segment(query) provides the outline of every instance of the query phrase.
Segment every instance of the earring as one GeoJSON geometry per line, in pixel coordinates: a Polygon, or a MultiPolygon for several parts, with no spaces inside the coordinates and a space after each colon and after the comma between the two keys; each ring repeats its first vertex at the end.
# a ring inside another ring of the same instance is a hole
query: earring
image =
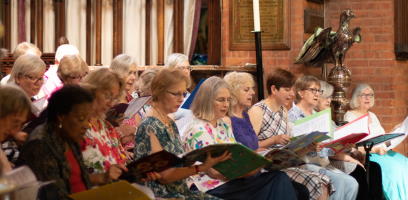
{"type": "Polygon", "coordinates": [[[61,129],[62,127],[62,123],[60,121],[58,127],[59,128],[61,129]]]}

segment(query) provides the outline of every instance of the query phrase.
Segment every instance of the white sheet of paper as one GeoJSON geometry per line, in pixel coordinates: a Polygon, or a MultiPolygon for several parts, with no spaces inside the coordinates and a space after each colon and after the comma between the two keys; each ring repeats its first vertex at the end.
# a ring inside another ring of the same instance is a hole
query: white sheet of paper
{"type": "Polygon", "coordinates": [[[353,133],[370,133],[368,123],[368,113],[367,115],[363,115],[363,116],[356,119],[342,126],[337,128],[334,132],[333,139],[334,140],[338,139],[353,133]]]}
{"type": "Polygon", "coordinates": [[[295,137],[313,132],[325,132],[329,133],[328,135],[330,136],[332,131],[331,110],[327,109],[320,112],[314,113],[314,114],[299,120],[295,121],[292,130],[292,137],[295,137]]]}
{"type": "Polygon", "coordinates": [[[394,133],[405,133],[405,136],[401,136],[390,140],[391,145],[387,147],[386,148],[387,151],[397,147],[397,146],[407,138],[408,134],[408,117],[406,118],[405,118],[403,122],[396,128],[391,132],[394,133]]]}

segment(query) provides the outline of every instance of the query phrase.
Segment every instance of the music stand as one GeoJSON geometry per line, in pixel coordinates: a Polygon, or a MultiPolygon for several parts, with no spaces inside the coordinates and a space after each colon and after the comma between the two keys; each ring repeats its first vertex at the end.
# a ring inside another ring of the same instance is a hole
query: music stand
{"type": "Polygon", "coordinates": [[[365,157],[365,165],[366,169],[367,179],[368,189],[370,186],[369,182],[370,178],[369,174],[370,168],[370,162],[369,158],[370,154],[369,154],[373,147],[375,145],[388,141],[397,137],[399,137],[405,135],[404,133],[389,133],[391,134],[386,134],[377,136],[360,142],[355,144],[357,147],[362,146],[363,146],[366,154],[365,157]]]}

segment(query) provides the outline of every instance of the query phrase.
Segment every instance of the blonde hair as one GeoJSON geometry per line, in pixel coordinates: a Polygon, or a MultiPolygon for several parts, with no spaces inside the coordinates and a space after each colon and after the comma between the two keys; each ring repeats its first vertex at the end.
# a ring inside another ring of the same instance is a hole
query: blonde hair
{"type": "Polygon", "coordinates": [[[21,88],[11,85],[8,85],[4,86],[0,86],[0,118],[3,118],[8,116],[9,115],[17,113],[28,112],[31,110],[31,102],[27,95],[26,94],[21,88]]]}
{"type": "Polygon", "coordinates": [[[317,78],[313,76],[309,75],[305,75],[297,79],[294,85],[295,92],[296,96],[295,102],[297,103],[301,101],[302,98],[299,93],[301,91],[308,89],[313,83],[319,86],[320,88],[320,80],[317,78]]]}
{"type": "Polygon", "coordinates": [[[155,69],[147,69],[141,74],[138,80],[138,89],[141,94],[141,96],[145,96],[147,94],[151,94],[151,86],[153,78],[155,77],[159,70],[155,69]]]}
{"type": "Polygon", "coordinates": [[[13,58],[16,59],[22,55],[27,54],[37,55],[37,56],[41,57],[42,54],[38,47],[31,43],[27,42],[22,42],[17,45],[13,52],[13,58]]]}
{"type": "Polygon", "coordinates": [[[153,79],[151,83],[152,100],[154,101],[158,101],[166,92],[170,87],[174,85],[184,81],[186,84],[186,88],[189,84],[189,80],[180,69],[171,69],[165,68],[161,70],[160,70],[153,79]]]}
{"type": "MultiPolygon", "coordinates": [[[[204,81],[197,92],[193,102],[191,106],[191,109],[194,115],[195,116],[200,119],[204,120],[209,121],[213,120],[215,118],[214,111],[214,103],[216,96],[217,92],[222,88],[225,88],[231,91],[230,86],[224,80],[219,77],[215,76],[213,76],[204,81]]],[[[228,109],[228,114],[230,114],[231,106],[231,104],[228,109]]]]}
{"type": "Polygon", "coordinates": [[[71,74],[81,74],[81,75],[89,72],[89,70],[88,66],[84,60],[78,55],[67,55],[62,58],[60,63],[58,67],[57,73],[60,79],[63,81],[71,74]]]}
{"type": "MultiPolygon", "coordinates": [[[[360,106],[359,99],[358,99],[361,94],[363,91],[364,90],[368,88],[369,89],[373,92],[374,95],[374,90],[373,89],[370,85],[365,83],[361,83],[356,86],[353,91],[352,96],[350,103],[350,107],[351,109],[355,109],[359,107],[360,106]]],[[[370,98],[370,107],[372,107],[374,106],[375,98],[373,95],[373,98],[370,98]]]]}
{"type": "Polygon", "coordinates": [[[231,106],[234,106],[240,102],[238,102],[239,96],[239,90],[241,90],[244,84],[248,82],[249,82],[254,85],[255,83],[253,78],[251,74],[244,72],[239,72],[233,71],[235,72],[231,72],[227,73],[224,77],[225,82],[226,81],[230,87],[231,91],[231,98],[232,96],[231,106]]]}
{"type": "Polygon", "coordinates": [[[118,55],[113,59],[111,64],[110,67],[111,70],[119,74],[122,78],[126,78],[128,75],[130,68],[131,65],[137,65],[134,59],[130,56],[126,54],[122,54],[118,55]]]}
{"type": "Polygon", "coordinates": [[[167,57],[165,65],[170,68],[176,67],[182,63],[183,62],[187,61],[187,62],[189,61],[187,56],[183,54],[179,53],[174,53],[172,54],[167,57]]]}
{"type": "Polygon", "coordinates": [[[29,54],[26,54],[19,56],[14,63],[10,76],[10,78],[7,83],[16,83],[15,80],[20,76],[26,75],[32,73],[36,73],[45,72],[46,68],[46,66],[43,60],[39,57],[35,55],[29,54]]]}
{"type": "Polygon", "coordinates": [[[319,83],[320,81],[320,88],[323,92],[321,96],[323,98],[328,98],[332,96],[334,89],[334,87],[330,84],[325,81],[320,80],[319,83]]]}
{"type": "Polygon", "coordinates": [[[112,88],[113,84],[117,83],[119,85],[119,89],[120,93],[122,93],[124,89],[124,83],[123,81],[117,73],[113,72],[106,68],[102,68],[91,72],[91,73],[86,76],[83,82],[85,84],[89,84],[95,86],[97,91],[109,90],[112,88]]]}

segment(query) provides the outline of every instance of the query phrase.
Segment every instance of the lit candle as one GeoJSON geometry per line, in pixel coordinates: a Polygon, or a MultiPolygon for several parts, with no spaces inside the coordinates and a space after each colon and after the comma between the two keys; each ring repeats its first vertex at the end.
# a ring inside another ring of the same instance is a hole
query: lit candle
{"type": "Polygon", "coordinates": [[[254,22],[254,31],[260,31],[260,19],[259,4],[259,0],[253,0],[253,6],[254,22]]]}

